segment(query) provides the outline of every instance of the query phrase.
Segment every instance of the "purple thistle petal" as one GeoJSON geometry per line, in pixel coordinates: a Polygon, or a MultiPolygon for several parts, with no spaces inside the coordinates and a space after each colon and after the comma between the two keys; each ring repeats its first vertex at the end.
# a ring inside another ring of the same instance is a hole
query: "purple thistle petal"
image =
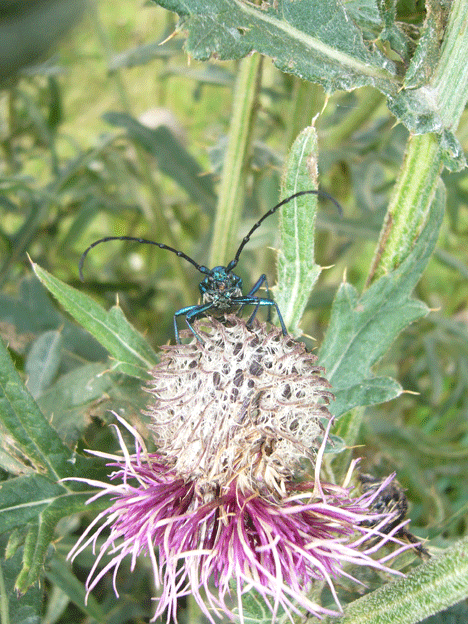
{"type": "MultiPolygon", "coordinates": [[[[120,433],[119,437],[124,457],[116,462],[116,456],[109,456],[116,471],[111,475],[112,484],[83,479],[79,480],[101,489],[91,500],[107,494],[112,495],[113,503],[92,522],[69,555],[72,559],[91,544],[95,551],[98,538],[107,527],[111,531],[101,546],[87,581],[88,594],[106,573],[112,571],[114,590],[117,596],[116,577],[122,560],[130,555],[132,570],[139,555],[150,556],[156,586],[161,588],[153,620],[167,611],[167,621],[177,618],[177,602],[180,597],[192,594],[205,615],[214,623],[213,615],[235,618],[232,605],[232,581],[236,587],[239,613],[242,620],[242,596],[253,588],[262,596],[271,612],[273,621],[280,606],[288,614],[299,613],[298,605],[317,617],[342,611],[332,582],[339,576],[352,578],[342,567],[344,563],[371,567],[399,574],[383,565],[387,558],[376,560],[369,557],[388,541],[398,543],[403,549],[411,548],[394,537],[401,525],[386,534],[382,531],[393,516],[368,513],[375,496],[374,491],[353,499],[348,488],[319,482],[319,470],[323,453],[318,452],[314,482],[286,484],[290,493],[282,500],[266,488],[261,492],[245,491],[234,478],[216,497],[207,498],[196,480],[185,480],[166,465],[164,457],[147,452],[143,441],[134,429],[119,417],[119,421],[135,436],[135,454],[130,454],[120,433]],[[315,580],[327,582],[340,611],[326,609],[308,599],[307,594],[315,580]],[[113,557],[100,571],[100,560],[107,553],[113,557]]],[[[321,449],[325,444],[330,426],[330,421],[321,449]]]]}

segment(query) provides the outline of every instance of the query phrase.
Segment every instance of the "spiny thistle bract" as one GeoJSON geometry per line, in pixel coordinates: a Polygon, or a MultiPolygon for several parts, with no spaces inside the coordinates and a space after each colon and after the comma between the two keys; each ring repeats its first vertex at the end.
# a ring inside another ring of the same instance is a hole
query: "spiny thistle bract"
{"type": "Polygon", "coordinates": [[[229,316],[223,324],[209,318],[196,322],[196,330],[203,338],[203,343],[194,338],[191,343],[164,347],[160,364],[153,370],[148,389],[150,400],[147,410],[158,451],[150,454],[140,434],[120,417],[116,419],[134,436],[135,452],[128,450],[120,430],[115,427],[124,456],[95,453],[108,459],[114,470],[110,483],[79,479],[101,490],[91,500],[110,494],[113,503],[91,523],[69,555],[73,558],[90,544],[94,547],[104,530],[108,531],[87,580],[88,594],[108,571],[113,571],[114,589],[117,595],[116,576],[122,560],[129,555],[133,569],[139,554],[150,557],[155,585],[159,589],[153,621],[166,612],[167,622],[177,620],[178,599],[191,594],[209,620],[225,616],[243,621],[242,595],[256,589],[272,613],[272,623],[282,609],[291,617],[303,609],[314,615],[339,614],[341,610],[333,580],[341,576],[350,577],[350,564],[372,567],[391,572],[384,563],[388,557],[372,558],[385,542],[397,543],[397,552],[410,548],[393,536],[399,527],[385,532],[394,515],[372,513],[372,502],[391,480],[390,476],[378,490],[352,498],[350,482],[354,461],[343,486],[320,482],[320,469],[331,422],[327,405],[333,396],[314,355],[279,329],[256,323],[250,328],[236,316],[229,316]],[[307,598],[314,581],[326,581],[336,601],[338,610],[327,609],[307,598]],[[103,555],[111,555],[110,561],[100,569],[103,555]],[[313,475],[307,476],[307,467],[313,465],[313,475]]]}

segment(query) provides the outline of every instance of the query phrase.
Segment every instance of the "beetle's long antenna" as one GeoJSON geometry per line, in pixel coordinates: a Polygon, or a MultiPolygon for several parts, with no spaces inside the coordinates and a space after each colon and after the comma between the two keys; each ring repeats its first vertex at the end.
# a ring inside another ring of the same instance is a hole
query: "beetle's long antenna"
{"type": "Polygon", "coordinates": [[[196,269],[205,274],[209,273],[209,269],[202,265],[200,265],[194,260],[184,253],[164,244],[141,238],[126,236],[113,236],[100,239],[94,242],[85,250],[80,259],[79,264],[79,274],[81,281],[84,281],[83,274],[83,267],[86,257],[90,250],[99,244],[110,241],[117,240],[131,241],[146,244],[154,245],[162,249],[170,251],[191,263],[196,269]]]}
{"type": "Polygon", "coordinates": [[[315,194],[327,198],[334,203],[341,215],[343,214],[343,210],[338,201],[329,194],[321,190],[304,190],[296,193],[286,198],[280,202],[263,215],[254,225],[243,239],[237,251],[233,260],[229,262],[226,268],[226,271],[230,271],[237,265],[241,253],[254,231],[261,225],[263,221],[279,209],[279,208],[295,198],[308,194],[315,194]]]}

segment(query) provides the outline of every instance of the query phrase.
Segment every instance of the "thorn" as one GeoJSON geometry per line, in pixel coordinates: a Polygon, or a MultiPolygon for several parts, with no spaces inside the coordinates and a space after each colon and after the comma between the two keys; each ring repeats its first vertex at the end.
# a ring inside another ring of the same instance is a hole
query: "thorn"
{"type": "Polygon", "coordinates": [[[328,104],[330,98],[330,94],[328,93],[326,93],[324,102],[321,112],[320,110],[320,114],[323,114],[325,110],[325,109],[328,104]]]}
{"type": "Polygon", "coordinates": [[[177,30],[174,30],[167,38],[158,44],[158,46],[160,46],[166,43],[176,36],[177,36],[178,32],[177,30]]]}

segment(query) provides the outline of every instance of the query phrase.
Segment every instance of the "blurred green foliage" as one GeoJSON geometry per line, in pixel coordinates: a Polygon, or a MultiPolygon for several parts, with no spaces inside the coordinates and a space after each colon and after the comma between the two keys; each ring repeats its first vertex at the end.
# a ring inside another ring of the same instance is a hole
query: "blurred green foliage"
{"type": "MultiPolygon", "coordinates": [[[[187,62],[180,36],[158,45],[174,31],[175,17],[159,8],[122,0],[116,3],[91,4],[82,22],[49,60],[19,70],[0,90],[0,330],[19,372],[65,444],[99,448],[115,444],[106,426],[111,407],[131,418],[144,406],[144,394],[133,379],[108,373],[104,348],[62,313],[33,275],[26,254],[59,279],[91,295],[107,309],[118,300],[124,313],[154,347],[171,339],[174,310],[197,301],[200,276],[192,267],[162,250],[118,242],[97,247],[86,260],[84,285],[79,282],[77,268],[81,253],[95,239],[109,235],[142,236],[179,248],[202,264],[207,263],[217,192],[217,182],[225,152],[236,61],[187,62]]],[[[367,411],[359,440],[364,469],[383,475],[396,470],[411,503],[412,530],[441,548],[466,533],[468,448],[468,178],[465,172],[443,174],[447,192],[446,217],[436,251],[415,293],[434,311],[425,319],[403,332],[379,365],[379,373],[394,376],[409,393],[392,402],[367,411]]],[[[320,186],[345,206],[343,218],[325,203],[317,216],[316,260],[329,269],[322,272],[305,311],[302,328],[321,343],[327,327],[332,299],[346,271],[347,281],[362,291],[392,188],[397,177],[409,133],[388,111],[381,94],[368,87],[327,97],[321,87],[282,73],[266,60],[263,70],[240,239],[256,219],[278,200],[282,166],[295,135],[320,112],[315,124],[318,133],[320,186]]],[[[100,590],[104,616],[92,601],[87,606],[76,596],[80,611],[64,597],[72,592],[70,579],[56,565],[48,572],[46,622],[79,622],[87,616],[106,622],[143,621],[152,610],[149,601],[136,599],[151,593],[143,566],[121,580],[121,601],[114,598],[111,581],[103,580],[100,590]]],[[[277,222],[272,217],[254,235],[237,268],[247,284],[253,284],[263,270],[273,283],[277,222]]],[[[398,2],[399,32],[387,32],[389,39],[400,42],[402,59],[415,46],[416,30],[425,17],[422,2],[398,2]]],[[[62,562],[73,541],[73,520],[62,520],[55,559],[62,562]]],[[[468,115],[463,113],[457,136],[466,153],[468,145],[468,115]]],[[[2,476],[17,469],[1,455],[2,476]]],[[[78,560],[78,577],[83,580],[90,561],[78,560]]],[[[12,576],[20,570],[20,561],[11,560],[12,576]]],[[[29,599],[37,605],[36,592],[29,599]]]]}

